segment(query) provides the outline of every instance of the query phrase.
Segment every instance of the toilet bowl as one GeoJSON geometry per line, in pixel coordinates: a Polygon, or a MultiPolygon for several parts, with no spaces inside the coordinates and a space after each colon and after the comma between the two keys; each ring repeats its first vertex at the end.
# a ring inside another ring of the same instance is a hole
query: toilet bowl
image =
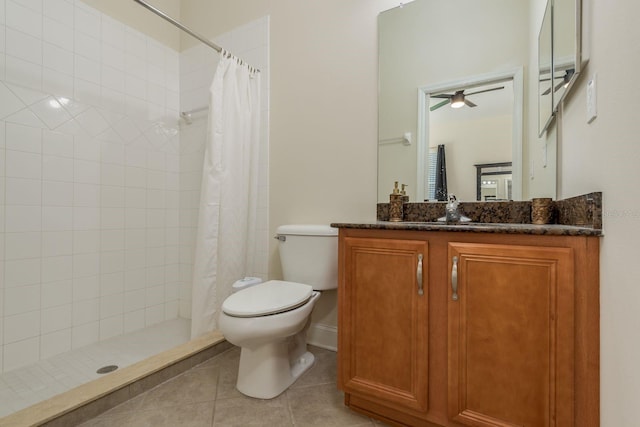
{"type": "Polygon", "coordinates": [[[277,230],[284,280],[272,280],[262,283],[248,283],[247,278],[236,283],[235,289],[241,289],[224,300],[219,318],[219,328],[227,341],[242,348],[236,387],[242,393],[248,396],[263,399],[271,399],[282,393],[314,363],[314,355],[307,351],[306,334],[310,324],[312,310],[321,295],[320,290],[337,288],[337,230],[327,226],[280,226],[277,230]]]}
{"type": "MultiPolygon", "coordinates": [[[[269,399],[277,396],[287,389],[300,375],[313,365],[314,357],[306,348],[306,332],[309,326],[311,312],[321,293],[313,291],[304,303],[286,311],[281,311],[275,314],[267,314],[252,316],[236,316],[225,313],[223,309],[219,319],[220,330],[229,342],[242,348],[236,387],[240,392],[251,397],[269,399]]],[[[267,288],[275,284],[284,284],[311,288],[310,286],[291,282],[270,281],[253,287],[258,289],[267,288]]],[[[241,297],[249,290],[243,290],[234,295],[241,297]]]]}

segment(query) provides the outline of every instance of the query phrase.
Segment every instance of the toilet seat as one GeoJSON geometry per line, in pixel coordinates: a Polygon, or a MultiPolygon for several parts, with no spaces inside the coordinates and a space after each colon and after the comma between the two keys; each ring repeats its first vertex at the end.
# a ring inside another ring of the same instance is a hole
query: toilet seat
{"type": "Polygon", "coordinates": [[[235,293],[226,298],[222,305],[222,311],[229,316],[238,317],[256,317],[270,315],[284,312],[292,310],[307,303],[312,296],[313,288],[309,285],[293,282],[274,280],[266,282],[235,293]]]}

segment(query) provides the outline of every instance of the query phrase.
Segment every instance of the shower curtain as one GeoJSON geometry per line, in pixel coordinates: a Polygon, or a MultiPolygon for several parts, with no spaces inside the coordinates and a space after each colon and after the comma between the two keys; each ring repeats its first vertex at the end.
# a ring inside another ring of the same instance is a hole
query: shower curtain
{"type": "Polygon", "coordinates": [[[217,320],[222,302],[229,295],[232,283],[254,271],[256,230],[257,226],[258,174],[260,147],[260,73],[247,65],[242,61],[223,50],[220,54],[220,60],[210,89],[208,130],[204,158],[203,172],[192,281],[192,338],[217,328],[217,320]]]}

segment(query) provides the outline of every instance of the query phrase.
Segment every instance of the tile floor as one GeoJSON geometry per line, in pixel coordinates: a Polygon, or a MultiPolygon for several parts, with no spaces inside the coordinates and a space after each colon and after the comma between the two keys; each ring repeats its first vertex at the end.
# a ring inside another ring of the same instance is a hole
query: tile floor
{"type": "Polygon", "coordinates": [[[105,365],[117,365],[122,368],[189,341],[190,335],[190,321],[185,319],[173,319],[140,330],[63,353],[37,363],[0,374],[0,418],[102,376],[95,371],[105,365]]]}
{"type": "Polygon", "coordinates": [[[118,426],[191,427],[243,427],[264,426],[273,427],[314,426],[321,427],[380,426],[385,425],[351,411],[343,405],[343,394],[336,388],[336,353],[310,346],[309,350],[317,357],[314,366],[283,394],[271,400],[262,400],[246,397],[235,389],[236,376],[240,351],[235,347],[148,391],[82,424],[82,427],[118,426]]]}

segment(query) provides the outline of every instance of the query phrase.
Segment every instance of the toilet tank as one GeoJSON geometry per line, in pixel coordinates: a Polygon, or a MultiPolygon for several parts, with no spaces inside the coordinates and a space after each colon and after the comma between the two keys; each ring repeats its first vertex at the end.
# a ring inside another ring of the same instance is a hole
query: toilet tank
{"type": "Polygon", "coordinates": [[[337,288],[338,230],[327,225],[281,225],[276,231],[279,242],[279,251],[283,273],[283,277],[285,281],[297,282],[311,285],[314,290],[328,290],[337,288]]]}

